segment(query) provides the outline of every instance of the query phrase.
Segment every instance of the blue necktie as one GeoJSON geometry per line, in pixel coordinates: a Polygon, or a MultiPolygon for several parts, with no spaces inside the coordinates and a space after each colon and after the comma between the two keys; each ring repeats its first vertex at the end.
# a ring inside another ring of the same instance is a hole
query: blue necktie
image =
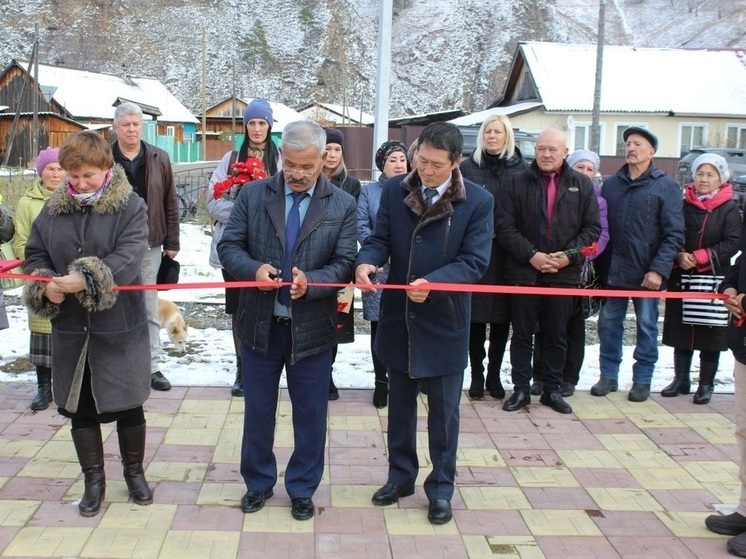
{"type": "MultiPolygon", "coordinates": [[[[286,223],[286,238],[285,249],[281,272],[281,277],[283,282],[288,282],[292,280],[292,275],[291,270],[293,253],[300,229],[301,224],[299,207],[300,203],[307,194],[306,192],[301,193],[293,192],[291,195],[293,199],[293,204],[288,215],[286,223]]],[[[279,302],[287,307],[291,307],[290,286],[282,286],[279,291],[278,298],[279,302]]]]}
{"type": "Polygon", "coordinates": [[[432,188],[426,187],[424,190],[424,199],[426,207],[428,208],[432,206],[434,197],[438,194],[437,188],[432,188]]]}

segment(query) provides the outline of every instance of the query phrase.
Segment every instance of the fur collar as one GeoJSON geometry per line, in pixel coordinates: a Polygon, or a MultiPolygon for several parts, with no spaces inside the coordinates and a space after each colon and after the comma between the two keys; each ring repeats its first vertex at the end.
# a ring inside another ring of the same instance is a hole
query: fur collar
{"type": "Polygon", "coordinates": [[[453,212],[453,202],[466,200],[466,192],[462,175],[458,166],[452,171],[451,183],[445,191],[430,208],[426,208],[422,192],[422,184],[417,170],[412,171],[399,185],[410,192],[405,198],[404,202],[412,212],[421,217],[420,225],[425,225],[431,222],[451,216],[453,212]]]}
{"type": "MultiPolygon", "coordinates": [[[[111,182],[101,198],[88,207],[93,214],[111,214],[123,211],[127,205],[132,188],[127,179],[124,171],[120,165],[114,165],[111,182]]],[[[66,185],[61,185],[52,194],[47,204],[50,215],[56,215],[71,214],[77,212],[82,212],[82,208],[67,191],[66,185]]]]}

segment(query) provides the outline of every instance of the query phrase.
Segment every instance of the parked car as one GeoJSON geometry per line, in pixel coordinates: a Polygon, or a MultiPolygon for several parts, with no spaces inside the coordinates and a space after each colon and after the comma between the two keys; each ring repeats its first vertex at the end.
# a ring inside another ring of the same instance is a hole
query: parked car
{"type": "Polygon", "coordinates": [[[698,148],[691,151],[678,162],[677,169],[677,182],[683,187],[693,182],[691,170],[691,165],[696,158],[703,153],[714,153],[723,157],[728,163],[731,179],[742,175],[746,175],[746,149],[730,148],[698,148]]]}
{"type": "Polygon", "coordinates": [[[746,175],[742,175],[731,179],[731,184],[733,188],[734,195],[734,199],[737,203],[742,214],[746,205],[746,175]]]}
{"type": "MultiPolygon", "coordinates": [[[[531,161],[534,159],[535,146],[538,135],[514,129],[515,143],[523,155],[526,160],[531,161]]],[[[458,126],[464,138],[463,155],[466,156],[471,154],[476,147],[476,143],[477,135],[481,126],[458,126]]]]}

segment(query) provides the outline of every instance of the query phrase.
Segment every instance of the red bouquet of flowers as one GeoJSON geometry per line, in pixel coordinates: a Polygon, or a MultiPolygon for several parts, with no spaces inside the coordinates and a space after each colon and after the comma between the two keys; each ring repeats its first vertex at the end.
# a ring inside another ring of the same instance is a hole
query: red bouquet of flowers
{"type": "Polygon", "coordinates": [[[250,157],[244,162],[236,162],[230,165],[229,175],[226,179],[215,184],[213,192],[213,198],[218,199],[223,198],[229,200],[235,200],[243,185],[252,181],[267,178],[267,173],[261,160],[254,157],[250,157]]]}

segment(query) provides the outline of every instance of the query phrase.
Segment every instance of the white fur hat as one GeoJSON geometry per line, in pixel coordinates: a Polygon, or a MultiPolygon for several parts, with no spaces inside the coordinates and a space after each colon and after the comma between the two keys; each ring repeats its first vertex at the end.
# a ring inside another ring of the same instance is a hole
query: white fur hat
{"type": "Polygon", "coordinates": [[[692,164],[692,177],[695,176],[699,167],[704,164],[710,164],[718,171],[722,185],[723,184],[727,183],[730,177],[730,174],[727,162],[723,157],[714,153],[703,153],[694,160],[692,164]]]}

